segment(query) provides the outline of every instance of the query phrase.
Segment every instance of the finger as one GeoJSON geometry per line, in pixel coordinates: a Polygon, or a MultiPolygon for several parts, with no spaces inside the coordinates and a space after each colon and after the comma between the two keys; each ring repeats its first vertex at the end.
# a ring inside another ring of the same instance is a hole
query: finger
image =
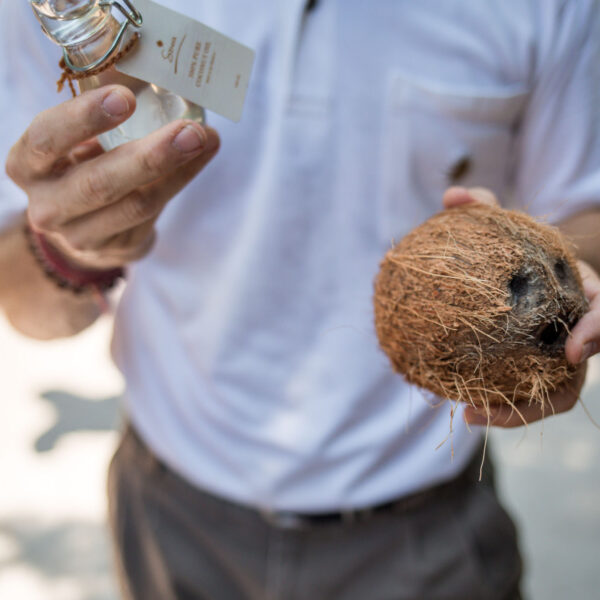
{"type": "Polygon", "coordinates": [[[51,174],[56,178],[62,177],[66,172],[74,166],[86,160],[89,160],[105,152],[96,138],[78,145],[65,157],[59,158],[54,164],[51,170],[51,174]]]}
{"type": "Polygon", "coordinates": [[[443,204],[446,209],[468,204],[477,203],[495,207],[498,203],[496,196],[489,190],[485,188],[466,188],[457,186],[453,186],[446,190],[443,197],[443,204]]]}
{"type": "Polygon", "coordinates": [[[456,186],[452,186],[445,191],[442,199],[443,205],[446,209],[451,208],[472,202],[467,188],[456,186]]]}
{"type": "Polygon", "coordinates": [[[220,147],[220,141],[217,136],[214,147],[183,167],[180,171],[178,177],[170,177],[158,182],[151,188],[151,192],[162,209],[165,205],[196,177],[215,156],[218,152],[220,147]]]}
{"type": "MultiPolygon", "coordinates": [[[[146,188],[134,191],[119,201],[73,220],[62,227],[62,235],[65,242],[75,249],[80,251],[97,250],[113,245],[115,236],[129,230],[145,225],[143,238],[150,233],[158,216],[170,199],[195,177],[217,153],[218,147],[211,151],[203,154],[182,167],[175,173],[146,188]]],[[[120,242],[125,243],[123,237],[120,242]]]]}
{"type": "Polygon", "coordinates": [[[134,191],[159,180],[180,168],[186,163],[204,153],[208,154],[216,149],[219,143],[218,133],[209,128],[204,128],[197,123],[190,121],[178,121],[167,125],[143,139],[125,144],[84,164],[68,173],[61,182],[61,195],[72,198],[71,202],[63,202],[53,207],[60,212],[61,223],[66,223],[73,219],[107,206],[127,196],[134,191]]]}
{"type": "Polygon", "coordinates": [[[60,159],[68,155],[75,146],[101,133],[112,129],[129,117],[135,109],[135,97],[131,91],[122,86],[109,86],[86,92],[75,98],[41,113],[36,117],[23,135],[11,150],[7,159],[6,168],[9,175],[17,184],[24,185],[29,181],[45,177],[52,172],[54,164],[60,159]]]}
{"type": "Polygon", "coordinates": [[[596,296],[600,295],[600,278],[594,269],[584,261],[580,260],[576,262],[581,275],[585,294],[587,299],[591,302],[596,296]]]}
{"type": "MultiPolygon", "coordinates": [[[[218,151],[218,147],[206,155],[202,155],[196,160],[180,169],[179,177],[174,178],[170,177],[152,186],[145,191],[150,205],[155,207],[154,215],[133,228],[124,229],[122,218],[113,221],[116,233],[105,241],[98,247],[96,256],[100,257],[96,264],[102,265],[107,268],[126,264],[144,257],[154,245],[156,236],[155,224],[166,204],[198,174],[215,155],[218,151]]],[[[111,210],[111,206],[102,210],[111,210]]]]}
{"type": "Polygon", "coordinates": [[[155,233],[153,225],[146,227],[141,227],[129,230],[116,235],[109,239],[105,247],[100,250],[92,249],[76,249],[65,243],[64,238],[54,234],[48,237],[53,245],[61,252],[69,257],[69,261],[86,268],[105,269],[124,266],[143,257],[151,250],[155,240],[155,233]]]}
{"type": "Polygon", "coordinates": [[[600,351],[600,279],[593,269],[582,261],[578,261],[578,265],[583,281],[584,291],[589,302],[589,308],[573,329],[565,345],[567,360],[573,364],[581,363],[600,351]]]}
{"type": "Polygon", "coordinates": [[[530,405],[526,403],[516,403],[515,407],[505,406],[491,407],[489,413],[481,412],[469,407],[465,411],[465,419],[469,425],[488,425],[506,428],[512,428],[535,422],[549,416],[563,412],[572,408],[578,398],[562,398],[551,405],[546,406],[538,404],[530,405]]]}
{"type": "MultiPolygon", "coordinates": [[[[154,233],[155,224],[166,204],[194,178],[218,152],[218,147],[207,155],[202,156],[191,164],[186,166],[181,170],[182,172],[178,178],[169,178],[154,185],[148,192],[152,202],[159,208],[155,211],[155,215],[135,228],[136,237],[143,239],[154,233]]],[[[111,240],[101,248],[103,249],[123,243],[122,236],[117,235],[117,240],[111,240]]]]}
{"type": "Polygon", "coordinates": [[[496,195],[490,190],[486,188],[480,187],[468,188],[469,195],[475,203],[482,204],[489,206],[498,206],[498,201],[496,195]]]}
{"type": "Polygon", "coordinates": [[[600,296],[597,296],[590,305],[590,309],[578,322],[572,331],[565,346],[565,350],[568,361],[573,364],[577,364],[585,361],[600,350],[600,296]]]}
{"type": "Polygon", "coordinates": [[[90,160],[105,153],[105,151],[95,137],[75,147],[70,153],[70,157],[75,164],[90,160]]]}
{"type": "Polygon", "coordinates": [[[470,425],[486,425],[508,428],[512,428],[535,422],[544,418],[570,410],[576,403],[585,380],[586,368],[581,366],[570,381],[562,388],[551,394],[548,400],[543,404],[537,403],[531,404],[526,401],[515,402],[513,406],[505,404],[491,406],[487,409],[483,407],[477,408],[466,406],[464,413],[464,420],[470,425]]]}
{"type": "Polygon", "coordinates": [[[106,246],[96,253],[92,252],[88,254],[91,257],[96,256],[100,258],[93,263],[103,268],[110,268],[118,266],[122,266],[141,259],[148,254],[154,245],[156,240],[156,233],[152,223],[149,222],[139,227],[118,234],[109,240],[106,246]]]}

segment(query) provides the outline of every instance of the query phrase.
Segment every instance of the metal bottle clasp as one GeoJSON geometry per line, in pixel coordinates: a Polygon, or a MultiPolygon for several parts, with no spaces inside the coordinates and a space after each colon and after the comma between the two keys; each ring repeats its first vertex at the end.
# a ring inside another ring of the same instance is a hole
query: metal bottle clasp
{"type": "Polygon", "coordinates": [[[78,73],[84,73],[92,70],[98,67],[112,55],[119,45],[123,37],[128,26],[132,25],[137,28],[141,27],[143,23],[142,15],[129,0],[121,0],[127,6],[125,7],[117,0],[102,0],[98,3],[100,7],[115,7],[127,18],[121,25],[118,33],[109,48],[102,57],[87,65],[80,67],[73,65],[68,56],[66,49],[63,47],[63,54],[65,65],[72,71],[78,73]]]}

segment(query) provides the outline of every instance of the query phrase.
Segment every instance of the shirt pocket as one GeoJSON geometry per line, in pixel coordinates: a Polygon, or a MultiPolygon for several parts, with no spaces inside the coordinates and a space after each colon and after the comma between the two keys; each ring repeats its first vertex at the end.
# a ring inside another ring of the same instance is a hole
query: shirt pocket
{"type": "Polygon", "coordinates": [[[396,73],[389,79],[383,125],[380,190],[381,214],[380,230],[385,242],[396,241],[427,218],[442,209],[441,201],[444,190],[451,185],[488,187],[501,199],[507,194],[511,175],[515,134],[529,94],[521,88],[510,87],[491,92],[459,85],[450,87],[417,81],[396,73]]]}

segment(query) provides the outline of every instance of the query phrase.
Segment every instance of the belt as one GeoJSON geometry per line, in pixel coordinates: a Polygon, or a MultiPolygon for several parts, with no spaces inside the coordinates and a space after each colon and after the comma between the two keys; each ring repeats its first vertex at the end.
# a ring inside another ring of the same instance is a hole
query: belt
{"type": "MultiPolygon", "coordinates": [[[[306,529],[331,524],[345,524],[349,525],[366,521],[378,515],[394,513],[404,513],[421,508],[431,502],[457,493],[468,489],[479,480],[479,476],[483,446],[483,442],[462,472],[453,479],[401,498],[362,508],[344,510],[337,512],[313,513],[298,513],[290,511],[278,511],[247,509],[256,514],[271,526],[282,529],[306,529]]],[[[125,436],[130,435],[135,445],[149,464],[154,465],[167,472],[172,471],[155,456],[132,426],[128,424],[125,436]]],[[[481,484],[494,487],[493,478],[493,465],[488,452],[485,460],[481,484]]],[[[197,492],[220,503],[234,504],[197,489],[197,492]]],[[[234,506],[241,508],[238,504],[234,506]]]]}
{"type": "MultiPolygon", "coordinates": [[[[394,513],[404,513],[421,508],[430,502],[468,488],[478,482],[482,448],[479,452],[475,452],[471,460],[462,472],[453,479],[401,498],[364,508],[344,510],[337,512],[315,513],[297,513],[290,511],[274,511],[264,510],[260,511],[261,517],[272,526],[282,529],[306,529],[324,525],[345,524],[350,525],[366,521],[378,515],[394,513]]],[[[483,479],[490,485],[493,485],[493,469],[488,455],[485,460],[483,479]]]]}

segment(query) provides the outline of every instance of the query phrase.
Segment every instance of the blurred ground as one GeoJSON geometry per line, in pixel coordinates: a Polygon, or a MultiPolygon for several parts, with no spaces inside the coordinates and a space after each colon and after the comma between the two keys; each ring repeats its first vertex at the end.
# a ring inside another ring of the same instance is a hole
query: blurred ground
{"type": "Polygon", "coordinates": [[[106,500],[104,475],[117,439],[118,410],[116,397],[121,393],[123,386],[120,376],[108,359],[107,350],[111,323],[107,318],[75,339],[49,343],[33,342],[16,334],[0,318],[0,370],[2,385],[0,405],[0,482],[0,599],[12,600],[115,600],[117,596],[112,574],[109,540],[104,526],[106,500]]]}
{"type": "MultiPolygon", "coordinates": [[[[117,600],[117,594],[111,568],[110,547],[105,527],[105,471],[115,444],[122,380],[108,359],[109,319],[105,319],[76,339],[49,343],[32,342],[16,334],[0,318],[0,371],[3,389],[0,412],[0,598],[14,600],[117,600]]],[[[592,425],[580,406],[567,415],[545,421],[543,427],[492,433],[493,451],[499,465],[501,492],[513,516],[519,521],[528,571],[525,585],[529,600],[589,600],[600,597],[600,431],[592,425]]],[[[584,397],[596,421],[600,421],[600,362],[596,360],[590,371],[584,397]]]]}

